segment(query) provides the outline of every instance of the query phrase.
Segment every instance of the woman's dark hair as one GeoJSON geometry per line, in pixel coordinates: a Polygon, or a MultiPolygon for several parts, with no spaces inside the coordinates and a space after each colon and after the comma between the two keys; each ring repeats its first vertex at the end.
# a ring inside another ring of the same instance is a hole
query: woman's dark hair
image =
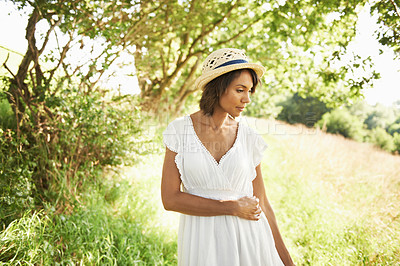
{"type": "Polygon", "coordinates": [[[251,89],[251,94],[254,94],[257,86],[260,82],[259,78],[254,70],[246,68],[247,69],[240,69],[229,72],[222,75],[212,80],[205,85],[199,104],[200,108],[205,115],[212,115],[215,107],[219,102],[220,97],[221,97],[233,80],[240,76],[243,70],[247,70],[251,74],[253,85],[251,89]]]}

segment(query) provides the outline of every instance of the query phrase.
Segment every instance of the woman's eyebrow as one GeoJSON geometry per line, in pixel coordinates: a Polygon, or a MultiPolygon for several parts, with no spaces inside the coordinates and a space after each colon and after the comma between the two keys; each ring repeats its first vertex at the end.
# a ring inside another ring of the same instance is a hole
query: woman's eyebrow
{"type": "Polygon", "coordinates": [[[248,87],[242,84],[237,84],[236,87],[240,86],[245,88],[249,88],[248,87]]]}
{"type": "Polygon", "coordinates": [[[252,86],[249,88],[245,85],[243,84],[238,84],[234,87],[242,87],[246,89],[251,89],[253,86],[252,86]]]}

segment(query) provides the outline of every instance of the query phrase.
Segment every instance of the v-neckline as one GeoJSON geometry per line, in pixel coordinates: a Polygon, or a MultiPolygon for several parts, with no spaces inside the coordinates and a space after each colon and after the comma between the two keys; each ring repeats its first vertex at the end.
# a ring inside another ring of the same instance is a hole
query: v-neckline
{"type": "Polygon", "coordinates": [[[238,127],[236,131],[236,135],[235,140],[233,144],[225,153],[220,159],[218,163],[217,160],[215,158],[205,146],[198,136],[194,128],[193,120],[192,119],[190,115],[187,115],[188,118],[195,137],[200,145],[203,149],[209,156],[217,166],[220,166],[224,158],[233,150],[237,143],[239,138],[239,134],[241,126],[240,119],[238,122],[238,127]]]}

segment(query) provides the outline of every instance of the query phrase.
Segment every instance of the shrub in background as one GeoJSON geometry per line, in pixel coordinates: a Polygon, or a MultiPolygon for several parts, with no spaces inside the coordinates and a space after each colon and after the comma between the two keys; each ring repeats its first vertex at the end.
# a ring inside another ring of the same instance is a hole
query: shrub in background
{"type": "Polygon", "coordinates": [[[360,121],[365,121],[370,113],[373,111],[374,107],[368,104],[366,101],[362,100],[358,100],[351,105],[347,107],[347,108],[352,115],[358,117],[360,121]]]}
{"type": "Polygon", "coordinates": [[[387,130],[390,135],[394,136],[395,133],[400,133],[400,124],[399,122],[397,123],[391,124],[388,128],[388,130],[387,130]]]}
{"type": "Polygon", "coordinates": [[[357,141],[362,141],[366,133],[362,122],[356,117],[350,114],[347,109],[335,109],[330,112],[323,115],[321,120],[316,123],[320,128],[325,128],[327,132],[340,134],[348,138],[353,139],[357,141]]]}
{"type": "Polygon", "coordinates": [[[383,128],[377,127],[373,129],[372,129],[368,135],[366,139],[367,142],[372,143],[385,150],[391,152],[395,150],[395,146],[394,141],[392,136],[386,132],[383,128]]]}
{"type": "Polygon", "coordinates": [[[309,127],[313,127],[315,123],[321,119],[322,115],[330,110],[326,105],[326,104],[313,97],[309,97],[303,98],[297,93],[296,93],[284,101],[280,102],[277,106],[282,106],[282,109],[277,118],[277,119],[285,121],[291,124],[297,123],[301,123],[309,127]]]}
{"type": "Polygon", "coordinates": [[[15,132],[9,129],[7,130],[0,129],[0,212],[0,224],[1,228],[7,225],[14,219],[22,214],[26,209],[30,209],[34,207],[34,193],[33,172],[36,166],[34,153],[37,153],[32,149],[27,149],[27,141],[24,136],[20,137],[17,137],[15,132]]]}
{"type": "Polygon", "coordinates": [[[400,133],[395,132],[393,136],[393,141],[395,152],[397,152],[399,155],[400,151],[400,133]]]}
{"type": "Polygon", "coordinates": [[[376,104],[373,108],[368,114],[367,118],[364,120],[364,124],[366,124],[368,129],[373,129],[377,127],[386,128],[395,121],[396,114],[396,110],[392,109],[394,108],[387,107],[381,104],[376,104]]]}

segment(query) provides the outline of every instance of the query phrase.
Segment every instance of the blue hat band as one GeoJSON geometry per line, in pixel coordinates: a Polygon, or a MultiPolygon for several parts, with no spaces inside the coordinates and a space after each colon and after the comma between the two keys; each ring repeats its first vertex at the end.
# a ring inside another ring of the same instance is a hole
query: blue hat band
{"type": "Polygon", "coordinates": [[[218,69],[218,68],[226,66],[235,64],[248,63],[248,61],[241,59],[235,59],[237,60],[232,60],[224,63],[214,68],[214,69],[218,69]]]}

